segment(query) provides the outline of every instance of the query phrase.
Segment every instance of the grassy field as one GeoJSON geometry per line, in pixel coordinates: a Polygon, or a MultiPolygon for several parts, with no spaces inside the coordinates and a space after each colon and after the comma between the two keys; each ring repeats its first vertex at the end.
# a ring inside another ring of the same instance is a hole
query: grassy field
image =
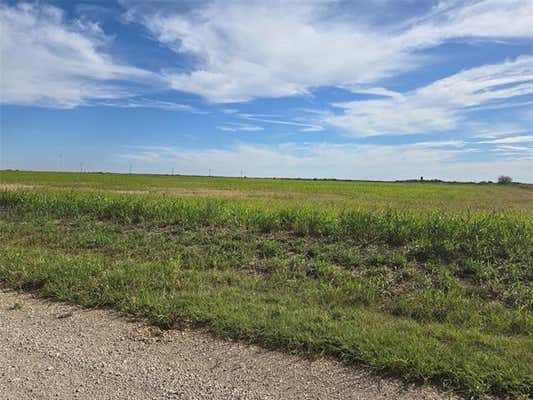
{"type": "Polygon", "coordinates": [[[514,398],[531,396],[533,385],[533,187],[525,185],[500,186],[492,185],[413,183],[389,183],[185,177],[136,175],[0,172],[0,283],[17,289],[36,290],[44,296],[92,307],[111,307],[126,314],[144,317],[163,328],[185,324],[204,327],[218,335],[258,343],[267,347],[316,355],[329,355],[349,363],[366,365],[383,374],[392,374],[410,381],[429,381],[473,398],[491,394],[514,398]]]}
{"type": "Polygon", "coordinates": [[[0,184],[29,185],[72,189],[130,191],[155,191],[165,194],[227,197],[253,199],[295,205],[294,200],[312,205],[322,205],[337,208],[352,207],[389,208],[433,211],[438,210],[474,210],[478,211],[503,210],[524,210],[533,211],[533,185],[516,185],[506,186],[496,185],[427,183],[381,183],[361,181],[354,182],[329,180],[325,181],[301,180],[265,179],[157,175],[78,173],[28,172],[0,171],[0,184]]]}

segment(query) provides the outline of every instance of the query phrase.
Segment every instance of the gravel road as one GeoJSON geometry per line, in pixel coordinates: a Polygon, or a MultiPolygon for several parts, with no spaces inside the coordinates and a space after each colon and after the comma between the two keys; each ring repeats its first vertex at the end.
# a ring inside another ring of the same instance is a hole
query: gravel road
{"type": "Polygon", "coordinates": [[[453,397],[427,387],[406,386],[395,380],[378,378],[366,370],[345,367],[333,361],[320,359],[312,361],[293,355],[269,351],[253,346],[218,339],[198,330],[181,330],[163,331],[105,310],[88,310],[69,305],[36,299],[30,295],[0,289],[0,399],[20,400],[33,399],[222,399],[452,399],[453,397]]]}

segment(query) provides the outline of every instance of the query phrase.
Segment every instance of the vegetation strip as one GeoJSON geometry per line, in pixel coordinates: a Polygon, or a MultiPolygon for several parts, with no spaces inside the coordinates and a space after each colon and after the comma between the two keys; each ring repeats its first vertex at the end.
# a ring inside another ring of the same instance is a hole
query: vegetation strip
{"type": "Polygon", "coordinates": [[[204,197],[182,198],[158,195],[130,195],[104,192],[38,191],[0,191],[0,280],[11,287],[38,290],[42,295],[90,306],[112,307],[128,314],[142,316],[164,328],[184,323],[205,326],[218,335],[259,343],[265,346],[317,354],[328,354],[349,362],[362,362],[381,372],[395,374],[409,380],[427,380],[475,397],[490,393],[516,397],[529,395],[533,384],[532,285],[533,218],[529,212],[457,212],[420,214],[392,209],[313,208],[204,197]]]}
{"type": "Polygon", "coordinates": [[[419,212],[428,211],[472,210],[477,211],[533,211],[533,185],[521,184],[504,185],[488,184],[461,184],[421,182],[416,183],[325,180],[300,180],[215,177],[93,173],[43,172],[0,171],[0,182],[4,187],[31,186],[80,190],[155,191],[178,195],[185,191],[205,193],[213,196],[217,191],[227,193],[247,194],[247,200],[262,200],[271,204],[287,206],[304,203],[308,206],[343,208],[363,207],[367,208],[388,207],[419,212]]]}

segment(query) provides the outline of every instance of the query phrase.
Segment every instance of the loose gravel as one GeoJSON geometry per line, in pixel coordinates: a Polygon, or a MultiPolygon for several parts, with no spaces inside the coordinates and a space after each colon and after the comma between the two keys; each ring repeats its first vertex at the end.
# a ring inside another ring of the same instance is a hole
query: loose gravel
{"type": "Polygon", "coordinates": [[[204,331],[186,329],[163,331],[137,320],[125,318],[107,310],[89,310],[70,305],[38,299],[30,295],[0,289],[0,399],[18,400],[57,399],[192,399],[401,399],[405,400],[438,399],[455,399],[456,397],[429,387],[406,385],[397,380],[380,378],[365,369],[354,369],[326,359],[310,360],[294,355],[266,350],[259,347],[215,338],[204,331]]]}

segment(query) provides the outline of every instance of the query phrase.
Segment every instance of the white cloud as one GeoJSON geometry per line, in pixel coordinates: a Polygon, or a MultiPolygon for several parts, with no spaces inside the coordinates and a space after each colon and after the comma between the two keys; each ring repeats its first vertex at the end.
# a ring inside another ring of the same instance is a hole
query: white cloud
{"type": "Polygon", "coordinates": [[[366,87],[363,85],[340,85],[339,87],[350,91],[356,94],[369,94],[379,96],[398,98],[402,98],[404,96],[400,93],[385,88],[379,87],[366,87]]]}
{"type": "Polygon", "coordinates": [[[506,151],[525,152],[533,152],[533,149],[529,147],[522,146],[504,145],[500,145],[502,146],[498,146],[493,150],[498,151],[506,151]]]}
{"type": "Polygon", "coordinates": [[[421,101],[414,93],[412,97],[408,95],[404,97],[373,100],[336,103],[336,107],[342,108],[341,114],[331,114],[324,119],[325,123],[341,128],[354,136],[372,136],[388,134],[411,134],[423,132],[425,133],[450,130],[456,125],[456,117],[449,109],[438,104],[430,104],[421,101]]]}
{"type": "Polygon", "coordinates": [[[261,131],[265,129],[261,126],[245,124],[230,123],[222,126],[219,126],[218,129],[224,131],[229,131],[233,132],[238,131],[246,131],[250,132],[257,131],[261,131]]]}
{"type": "Polygon", "coordinates": [[[156,147],[144,149],[140,154],[153,152],[159,154],[159,158],[151,157],[150,162],[136,165],[136,171],[152,172],[163,171],[173,168],[180,173],[185,174],[207,173],[210,168],[213,174],[238,176],[242,168],[246,176],[315,177],[328,177],[391,180],[417,178],[422,175],[428,179],[435,178],[451,180],[494,180],[501,174],[508,174],[518,181],[533,182],[533,175],[529,166],[531,160],[519,153],[499,159],[487,161],[465,161],[460,157],[477,150],[470,148],[426,148],[415,145],[371,145],[303,144],[285,143],[274,146],[266,146],[241,144],[229,149],[211,149],[195,150],[167,147],[156,147]]]}
{"type": "Polygon", "coordinates": [[[309,93],[311,87],[372,81],[405,70],[412,63],[412,59],[392,45],[383,34],[366,27],[346,22],[326,20],[324,14],[327,10],[326,2],[300,2],[270,3],[237,1],[233,2],[214,1],[189,13],[181,14],[166,11],[148,15],[136,15],[132,12],[132,18],[140,19],[158,40],[177,52],[191,55],[199,61],[198,68],[189,73],[167,72],[170,85],[175,89],[199,94],[215,102],[238,102],[260,97],[277,97],[309,93]]]}
{"type": "Polygon", "coordinates": [[[461,140],[451,140],[449,141],[440,141],[420,142],[414,143],[413,146],[424,148],[431,148],[452,147],[456,147],[460,148],[465,146],[465,142],[461,140]]]}
{"type": "Polygon", "coordinates": [[[408,47],[424,47],[437,45],[449,39],[460,38],[475,38],[504,39],[522,37],[533,37],[533,25],[531,21],[533,17],[533,3],[529,0],[468,0],[456,2],[440,2],[435,11],[429,17],[420,19],[400,36],[398,40],[408,47]],[[448,8],[445,3],[451,4],[448,8]]]}
{"type": "Polygon", "coordinates": [[[162,159],[161,153],[160,152],[152,151],[142,151],[142,152],[127,154],[122,154],[118,156],[121,158],[126,159],[132,161],[139,161],[145,163],[153,163],[158,161],[162,159]]]}
{"type": "Polygon", "coordinates": [[[512,135],[522,134],[528,131],[521,128],[512,124],[507,124],[496,126],[489,127],[484,124],[472,124],[469,126],[469,130],[476,133],[472,136],[475,138],[481,138],[492,139],[503,136],[512,135]]]}
{"type": "Polygon", "coordinates": [[[327,123],[342,128],[356,136],[369,136],[387,134],[403,134],[426,133],[454,129],[464,117],[463,112],[471,107],[487,104],[497,104],[514,97],[533,94],[533,56],[524,56],[511,61],[469,69],[434,82],[426,86],[402,95],[396,94],[392,97],[361,101],[354,101],[334,104],[343,110],[341,114],[332,114],[324,118],[327,123]]]}
{"type": "MultiPolygon", "coordinates": [[[[245,113],[241,112],[237,109],[222,109],[223,112],[232,116],[243,120],[259,122],[276,125],[283,125],[297,127],[300,132],[313,132],[322,131],[324,128],[313,119],[305,118],[295,118],[287,120],[282,118],[278,115],[267,114],[245,113]]],[[[235,129],[221,129],[226,131],[237,130],[235,129]]],[[[240,125],[234,123],[232,125],[240,125]]],[[[247,124],[239,124],[242,125],[249,125],[247,124]]],[[[226,126],[232,124],[227,124],[226,126]]]]}
{"type": "Polygon", "coordinates": [[[67,21],[62,11],[58,8],[39,3],[23,4],[12,6],[0,4],[1,90],[0,101],[4,103],[24,105],[36,105],[69,108],[79,105],[90,99],[111,99],[131,95],[130,90],[119,84],[120,80],[139,82],[155,79],[152,73],[117,62],[104,51],[110,40],[102,31],[99,25],[81,20],[67,21]]]}
{"type": "Polygon", "coordinates": [[[126,99],[94,101],[88,104],[100,106],[107,106],[123,108],[155,108],[170,111],[178,111],[200,113],[205,113],[200,111],[189,105],[167,101],[163,101],[154,99],[142,98],[126,98],[126,99]]]}
{"type": "Polygon", "coordinates": [[[487,144],[489,143],[494,144],[520,143],[529,143],[533,142],[533,135],[526,135],[522,136],[515,136],[498,139],[484,141],[478,142],[487,144]]]}
{"type": "MultiPolygon", "coordinates": [[[[419,66],[424,60],[417,51],[437,46],[448,40],[492,39],[533,37],[533,3],[529,0],[489,0],[461,2],[440,2],[430,14],[413,20],[400,22],[394,26],[378,26],[365,23],[361,18],[350,20],[332,12],[339,4],[333,1],[284,2],[231,1],[217,0],[201,4],[186,12],[178,12],[170,6],[150,12],[137,12],[134,6],[129,9],[128,18],[144,24],[156,39],[178,53],[189,55],[197,61],[196,68],[189,72],[167,71],[166,76],[174,89],[198,94],[214,102],[241,102],[260,97],[276,97],[305,94],[317,86],[341,86],[345,87],[365,85],[419,66]]],[[[438,115],[439,121],[434,124],[436,128],[451,125],[446,115],[438,115]]],[[[422,109],[422,121],[427,123],[435,111],[422,109]]]]}
{"type": "Polygon", "coordinates": [[[533,161],[533,148],[531,147],[510,145],[498,145],[491,150],[499,155],[499,156],[514,160],[521,161],[529,161],[529,166],[525,166],[527,169],[528,174],[531,169],[531,161],[533,161]]]}
{"type": "Polygon", "coordinates": [[[295,121],[291,120],[285,120],[266,118],[262,117],[259,115],[251,114],[239,113],[234,115],[248,120],[261,122],[270,124],[281,125],[285,125],[297,127],[300,127],[300,131],[304,132],[308,132],[319,131],[323,130],[323,127],[319,125],[306,122],[295,121]]]}

